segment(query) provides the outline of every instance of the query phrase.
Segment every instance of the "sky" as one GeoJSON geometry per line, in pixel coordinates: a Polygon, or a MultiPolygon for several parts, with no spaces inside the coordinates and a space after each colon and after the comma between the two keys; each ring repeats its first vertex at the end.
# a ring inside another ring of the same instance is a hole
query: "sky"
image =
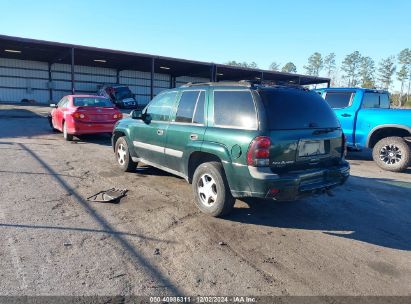
{"type": "Polygon", "coordinates": [[[319,52],[324,55],[334,51],[337,56],[337,62],[339,66],[345,55],[357,50],[362,54],[373,58],[377,63],[383,58],[397,54],[403,49],[411,46],[411,1],[407,0],[343,0],[313,1],[295,0],[290,1],[270,0],[247,1],[239,0],[199,0],[195,1],[181,0],[122,0],[112,1],[108,0],[58,1],[0,0],[0,34],[138,52],[210,62],[225,63],[230,60],[256,62],[260,68],[265,69],[274,61],[283,65],[289,61],[295,62],[298,73],[304,73],[303,67],[312,53],[319,52]]]}

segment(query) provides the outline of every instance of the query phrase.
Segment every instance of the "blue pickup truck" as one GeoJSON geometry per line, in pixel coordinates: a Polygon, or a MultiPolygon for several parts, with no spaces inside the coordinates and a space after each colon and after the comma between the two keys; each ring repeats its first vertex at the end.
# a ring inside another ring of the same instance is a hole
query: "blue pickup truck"
{"type": "Polygon", "coordinates": [[[334,110],[338,118],[346,136],[348,147],[354,150],[360,150],[366,148],[371,148],[374,161],[383,169],[396,172],[404,171],[410,164],[411,157],[410,153],[411,131],[411,110],[397,109],[391,109],[389,95],[387,91],[357,88],[325,88],[316,90],[328,103],[334,110]]]}

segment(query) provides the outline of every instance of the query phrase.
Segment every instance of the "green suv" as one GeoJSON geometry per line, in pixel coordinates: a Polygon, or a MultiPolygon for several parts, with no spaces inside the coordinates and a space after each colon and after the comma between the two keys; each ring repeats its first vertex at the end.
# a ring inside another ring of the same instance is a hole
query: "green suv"
{"type": "Polygon", "coordinates": [[[335,186],[343,184],[349,176],[349,165],[345,159],[345,138],[335,114],[325,101],[315,92],[309,91],[301,87],[254,84],[250,82],[220,82],[216,83],[190,84],[177,88],[163,91],[152,100],[143,111],[134,110],[129,117],[119,121],[113,131],[112,142],[118,165],[124,171],[134,172],[139,161],[182,177],[192,184],[196,204],[200,210],[213,216],[221,216],[231,211],[236,198],[253,197],[281,200],[294,200],[304,195],[323,192],[335,186]]]}

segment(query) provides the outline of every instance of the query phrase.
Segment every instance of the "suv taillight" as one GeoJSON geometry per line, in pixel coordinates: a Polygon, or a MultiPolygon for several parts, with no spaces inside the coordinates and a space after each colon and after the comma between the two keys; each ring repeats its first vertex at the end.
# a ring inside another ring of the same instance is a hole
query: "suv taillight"
{"type": "Polygon", "coordinates": [[[343,155],[341,155],[343,158],[346,157],[347,153],[347,141],[346,137],[344,133],[342,133],[342,152],[341,154],[343,155]]]}
{"type": "Polygon", "coordinates": [[[269,149],[271,145],[271,142],[269,137],[263,136],[259,136],[254,139],[251,143],[248,150],[247,155],[247,164],[250,166],[260,167],[265,166],[269,166],[269,149]]]}

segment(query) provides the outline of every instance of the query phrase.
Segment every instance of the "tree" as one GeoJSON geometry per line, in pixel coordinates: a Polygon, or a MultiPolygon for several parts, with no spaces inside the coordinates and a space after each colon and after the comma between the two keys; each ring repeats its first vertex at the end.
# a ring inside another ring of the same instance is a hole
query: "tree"
{"type": "Polygon", "coordinates": [[[344,78],[348,79],[348,86],[355,86],[358,84],[359,80],[359,70],[362,58],[361,54],[357,51],[347,55],[345,58],[342,63],[341,69],[344,73],[344,78]]]}
{"type": "Polygon", "coordinates": [[[391,85],[393,80],[392,77],[394,74],[396,69],[395,62],[394,63],[395,58],[392,56],[386,58],[381,60],[379,65],[378,72],[378,79],[380,82],[383,89],[387,90],[389,89],[391,85]]]}
{"type": "Polygon", "coordinates": [[[297,69],[294,63],[290,62],[286,63],[283,67],[281,71],[284,72],[293,73],[297,73],[297,69]]]}
{"type": "Polygon", "coordinates": [[[270,70],[275,71],[279,71],[280,67],[280,66],[281,65],[276,62],[272,62],[269,68],[270,70]]]}
{"type": "Polygon", "coordinates": [[[405,65],[408,71],[408,82],[407,97],[406,101],[408,102],[410,94],[411,86],[411,49],[407,48],[401,51],[398,57],[399,61],[400,64],[405,65]]]}
{"type": "Polygon", "coordinates": [[[239,63],[233,60],[234,61],[228,61],[226,64],[228,65],[235,66],[239,66],[242,64],[240,63],[239,63]]]}
{"type": "Polygon", "coordinates": [[[308,75],[318,76],[320,71],[322,70],[324,64],[323,59],[320,53],[316,52],[315,51],[308,59],[308,64],[303,68],[307,70],[306,71],[308,75]]]}
{"type": "Polygon", "coordinates": [[[374,76],[375,70],[375,64],[373,59],[369,57],[363,57],[361,58],[360,69],[359,73],[361,80],[361,87],[366,88],[374,88],[375,86],[374,76]]]}
{"type": "Polygon", "coordinates": [[[332,73],[335,71],[336,65],[335,57],[336,57],[335,53],[330,53],[329,55],[325,56],[324,61],[324,69],[325,69],[327,73],[327,77],[331,78],[332,73]]]}
{"type": "Polygon", "coordinates": [[[404,85],[406,81],[408,78],[408,70],[406,65],[402,65],[401,69],[397,72],[397,80],[400,81],[401,85],[400,93],[398,102],[400,107],[402,106],[402,100],[404,85]]]}
{"type": "Polygon", "coordinates": [[[254,61],[248,64],[248,68],[253,68],[254,69],[258,68],[258,66],[254,61]]]}

